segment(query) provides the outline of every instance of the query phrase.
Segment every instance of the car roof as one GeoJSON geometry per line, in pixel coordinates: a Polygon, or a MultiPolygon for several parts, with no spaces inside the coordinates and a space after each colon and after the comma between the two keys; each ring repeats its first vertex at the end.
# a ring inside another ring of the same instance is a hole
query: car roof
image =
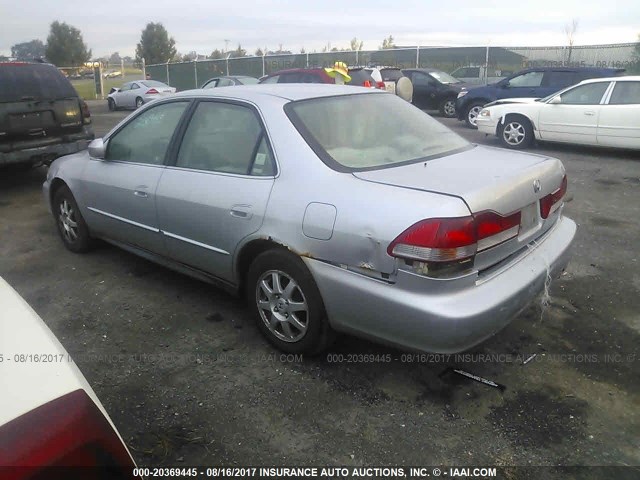
{"type": "Polygon", "coordinates": [[[289,69],[281,70],[268,74],[268,76],[281,75],[279,74],[291,73],[306,72],[310,73],[325,72],[324,68],[293,68],[289,69]]]}
{"type": "Polygon", "coordinates": [[[602,77],[596,78],[586,79],[580,82],[581,84],[584,83],[609,82],[614,81],[618,82],[619,81],[640,81],[640,76],[616,76],[614,77],[602,77]]]}
{"type": "Polygon", "coordinates": [[[344,85],[324,84],[313,84],[309,83],[295,84],[275,84],[241,85],[234,87],[231,92],[227,89],[201,89],[184,91],[177,94],[171,98],[182,97],[198,97],[202,98],[215,97],[244,100],[255,102],[261,102],[267,100],[270,96],[293,101],[333,96],[351,95],[359,93],[382,94],[387,93],[380,90],[376,90],[368,88],[344,85]]]}
{"type": "Polygon", "coordinates": [[[443,71],[438,69],[432,68],[424,67],[422,68],[410,68],[402,69],[402,71],[416,71],[428,73],[437,72],[441,72],[443,71]]]}

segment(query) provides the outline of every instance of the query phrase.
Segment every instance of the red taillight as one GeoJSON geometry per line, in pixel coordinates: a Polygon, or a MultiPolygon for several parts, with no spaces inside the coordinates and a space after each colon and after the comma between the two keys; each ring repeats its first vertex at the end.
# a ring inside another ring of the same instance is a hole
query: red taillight
{"type": "Polygon", "coordinates": [[[366,80],[363,82],[363,86],[368,88],[372,88],[370,87],[372,86],[370,81],[368,80],[366,80]]]}
{"type": "Polygon", "coordinates": [[[90,118],[91,116],[89,108],[85,100],[80,100],[80,104],[81,112],[83,118],[83,122],[86,124],[92,123],[90,118]]]}
{"type": "Polygon", "coordinates": [[[380,81],[376,83],[378,89],[386,89],[386,85],[385,85],[384,81],[380,81]]]}
{"type": "Polygon", "coordinates": [[[554,192],[540,199],[540,206],[541,218],[546,219],[555,207],[559,206],[560,202],[566,193],[567,189],[567,177],[568,176],[564,175],[559,188],[554,192]]]}
{"type": "Polygon", "coordinates": [[[46,478],[46,467],[102,467],[94,470],[95,475],[86,478],[93,478],[104,474],[106,469],[112,472],[111,478],[134,479],[133,470],[135,465],[128,452],[109,422],[84,390],[77,390],[58,398],[0,426],[0,477],[4,480],[20,480],[35,477],[46,478]]]}
{"type": "Polygon", "coordinates": [[[149,89],[146,93],[146,94],[150,95],[155,94],[159,94],[159,92],[154,88],[149,89]]]}
{"type": "Polygon", "coordinates": [[[472,257],[478,252],[497,245],[518,235],[521,217],[520,211],[505,217],[491,211],[485,211],[472,216],[453,218],[439,218],[423,220],[418,222],[402,233],[390,244],[387,251],[390,256],[426,262],[446,262],[463,260],[472,257]]]}

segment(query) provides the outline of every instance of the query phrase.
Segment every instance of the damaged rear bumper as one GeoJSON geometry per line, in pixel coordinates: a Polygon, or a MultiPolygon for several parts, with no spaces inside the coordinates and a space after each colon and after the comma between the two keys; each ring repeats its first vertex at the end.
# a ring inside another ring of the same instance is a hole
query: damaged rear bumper
{"type": "Polygon", "coordinates": [[[548,272],[552,277],[560,274],[569,261],[570,249],[576,230],[576,223],[563,216],[545,236],[508,264],[486,278],[477,278],[466,286],[452,291],[443,283],[438,286],[423,277],[399,270],[396,284],[389,284],[315,259],[304,258],[317,283],[333,328],[407,349],[441,353],[455,353],[466,350],[490,337],[504,327],[537,297],[543,289],[548,272]]]}

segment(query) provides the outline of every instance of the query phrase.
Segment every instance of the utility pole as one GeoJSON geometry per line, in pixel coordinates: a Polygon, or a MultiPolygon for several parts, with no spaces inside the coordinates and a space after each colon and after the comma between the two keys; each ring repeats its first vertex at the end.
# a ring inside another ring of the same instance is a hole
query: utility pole
{"type": "Polygon", "coordinates": [[[225,45],[225,51],[224,53],[226,54],[228,50],[228,45],[230,40],[226,39],[224,39],[225,45]]]}

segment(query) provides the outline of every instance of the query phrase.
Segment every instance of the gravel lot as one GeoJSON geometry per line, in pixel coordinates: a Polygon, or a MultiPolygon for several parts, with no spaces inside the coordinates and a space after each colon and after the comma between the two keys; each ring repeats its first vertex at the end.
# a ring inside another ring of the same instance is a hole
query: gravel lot
{"type": "MultiPolygon", "coordinates": [[[[238,299],[107,245],[83,256],[65,250],[40,195],[45,168],[23,174],[0,172],[0,274],[29,302],[61,340],[96,391],[139,463],[145,465],[320,465],[640,465],[640,154],[547,144],[532,151],[561,158],[568,170],[569,190],[565,213],[580,224],[572,262],[564,275],[552,283],[550,305],[543,309],[539,301],[499,334],[462,357],[439,358],[426,355],[424,362],[408,361],[404,353],[345,335],[339,338],[329,355],[311,359],[284,358],[263,340],[238,299]],[[450,371],[453,366],[505,385],[504,391],[464,378],[450,371]],[[388,354],[394,362],[347,362],[351,354],[388,354]],[[538,355],[524,366],[523,360],[534,353],[538,355]],[[337,362],[335,354],[342,354],[345,361],[337,362]]],[[[126,112],[108,113],[103,103],[91,105],[98,136],[110,129],[126,112]]],[[[472,142],[497,146],[497,140],[467,129],[457,120],[441,120],[472,142]]]]}

